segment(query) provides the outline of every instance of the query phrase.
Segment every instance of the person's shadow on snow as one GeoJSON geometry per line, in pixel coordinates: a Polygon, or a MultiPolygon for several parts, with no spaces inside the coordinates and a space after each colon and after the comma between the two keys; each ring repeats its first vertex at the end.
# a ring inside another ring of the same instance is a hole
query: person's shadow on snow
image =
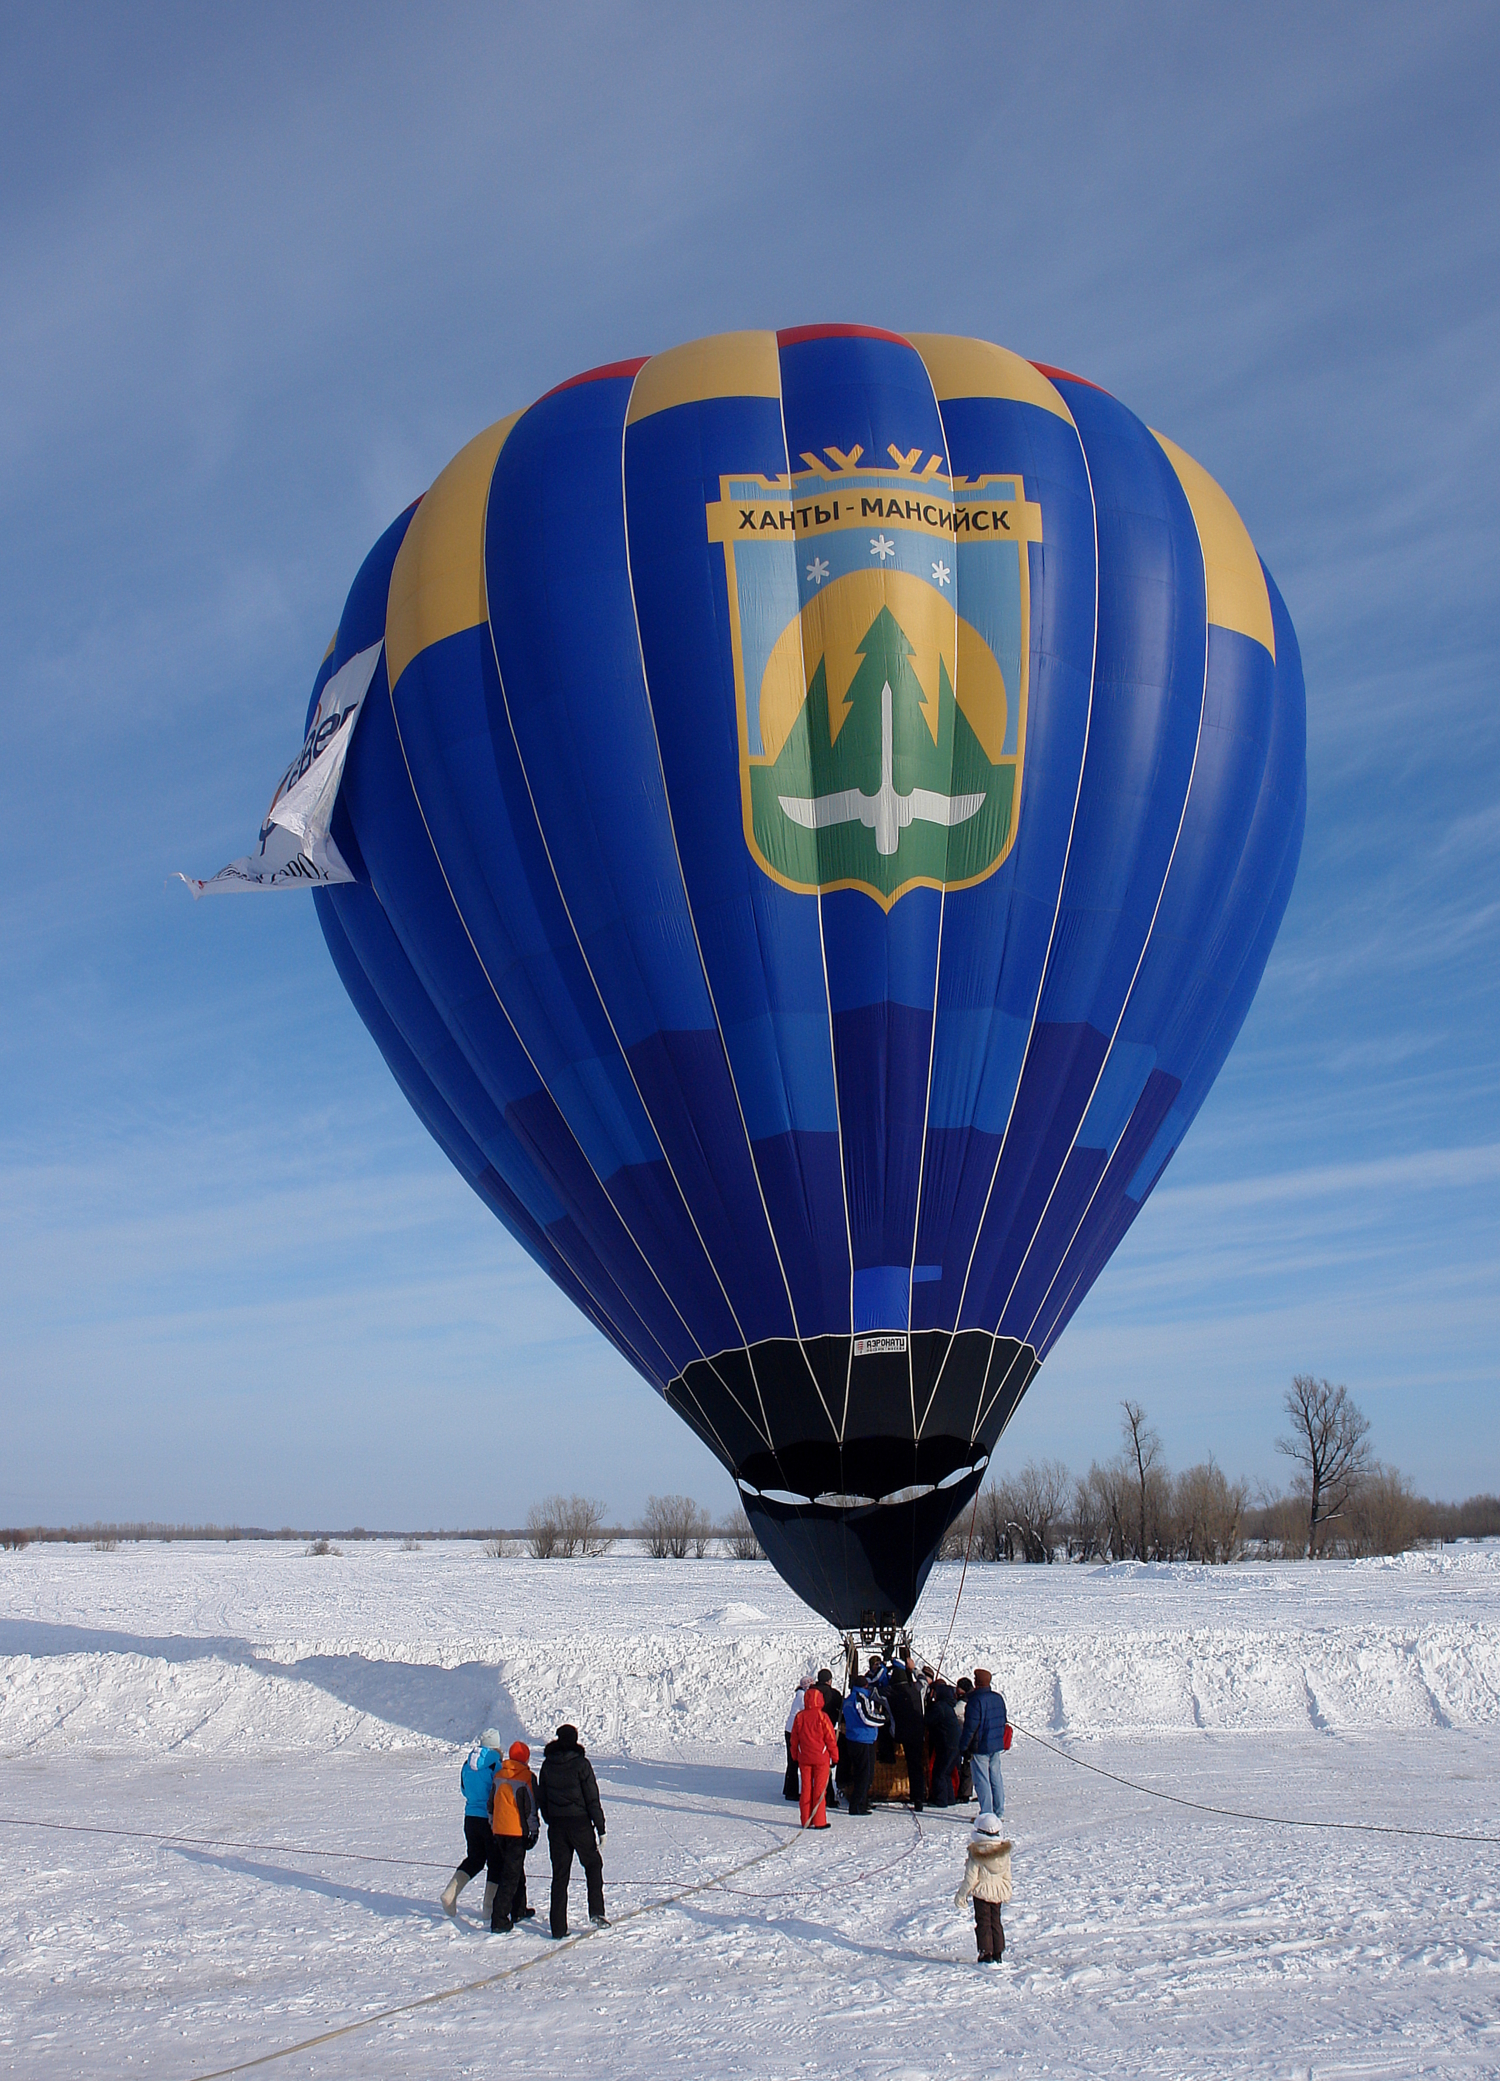
{"type": "Polygon", "coordinates": [[[289,1888],[349,1905],[362,1907],[386,1919],[418,1921],[448,1927],[448,1919],[435,1902],[368,1889],[309,1873],[233,1855],[209,1852],[167,1843],[169,1852],[197,1865],[252,1878],[283,1888],[289,1888]]]}

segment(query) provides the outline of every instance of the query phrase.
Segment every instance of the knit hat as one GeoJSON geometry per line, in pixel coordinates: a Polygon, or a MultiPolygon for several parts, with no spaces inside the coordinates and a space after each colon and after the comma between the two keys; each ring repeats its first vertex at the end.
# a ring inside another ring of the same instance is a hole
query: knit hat
{"type": "Polygon", "coordinates": [[[560,1747],[569,1748],[577,1746],[578,1742],[578,1729],[570,1723],[563,1723],[557,1727],[556,1737],[560,1747]]]}
{"type": "Polygon", "coordinates": [[[492,1727],[483,1731],[480,1737],[480,1745],[484,1748],[489,1749],[498,1753],[502,1747],[502,1740],[499,1731],[492,1727]]]}
{"type": "Polygon", "coordinates": [[[998,1838],[1002,1835],[1002,1824],[999,1817],[990,1812],[977,1817],[973,1833],[974,1839],[985,1841],[998,1838]]]}
{"type": "Polygon", "coordinates": [[[508,1754],[510,1760],[520,1763],[529,1763],[530,1747],[524,1742],[518,1740],[511,1744],[508,1754]]]}
{"type": "Polygon", "coordinates": [[[974,1681],[977,1688],[988,1688],[992,1679],[992,1673],[987,1669],[977,1667],[974,1671],[974,1681]]]}

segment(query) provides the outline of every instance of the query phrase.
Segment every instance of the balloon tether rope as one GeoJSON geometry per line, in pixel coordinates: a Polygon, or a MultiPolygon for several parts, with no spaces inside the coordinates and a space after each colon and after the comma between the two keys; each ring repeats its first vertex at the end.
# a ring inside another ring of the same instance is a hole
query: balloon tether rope
{"type": "Polygon", "coordinates": [[[978,1496],[977,1491],[971,1506],[969,1535],[966,1543],[960,1580],[946,1637],[934,1673],[934,1683],[940,1677],[951,1640],[965,1583],[978,1517],[978,1496]]]}

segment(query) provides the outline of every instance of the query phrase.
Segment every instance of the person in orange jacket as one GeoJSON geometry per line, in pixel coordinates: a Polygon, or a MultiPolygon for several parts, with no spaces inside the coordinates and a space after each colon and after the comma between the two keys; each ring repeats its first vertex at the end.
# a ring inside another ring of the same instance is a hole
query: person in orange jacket
{"type": "Polygon", "coordinates": [[[834,1728],[824,1709],[822,1692],[814,1685],[806,1688],[802,1710],[796,1715],[791,1732],[791,1754],[800,1772],[800,1814],[802,1828],[826,1829],[829,1825],[826,1816],[826,1792],[830,1770],[838,1758],[838,1744],[834,1728]]]}
{"type": "Polygon", "coordinates": [[[516,1920],[529,1915],[524,1889],[524,1860],[527,1849],[535,1845],[539,1835],[538,1807],[529,1764],[529,1747],[520,1741],[513,1743],[495,1778],[491,1810],[492,1841],[488,1865],[491,1932],[508,1933],[516,1920]]]}

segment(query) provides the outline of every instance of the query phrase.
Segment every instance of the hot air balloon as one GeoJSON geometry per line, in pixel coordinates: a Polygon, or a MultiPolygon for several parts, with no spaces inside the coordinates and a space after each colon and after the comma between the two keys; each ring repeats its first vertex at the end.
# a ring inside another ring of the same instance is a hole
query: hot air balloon
{"type": "Polygon", "coordinates": [[[1227,496],[1195,461],[1093,383],[976,340],[834,326],[718,337],[580,375],[472,440],[374,546],[355,580],[312,694],[304,765],[355,711],[334,683],[364,696],[321,827],[340,874],[306,871],[342,982],[414,1110],[493,1214],[730,1471],[768,1556],[796,1593],[841,1629],[903,1622],[1022,1394],[1166,1168],[1245,1018],[1290,894],[1305,815],[1305,702],[1297,642],[1283,603],[1227,496]]]}

